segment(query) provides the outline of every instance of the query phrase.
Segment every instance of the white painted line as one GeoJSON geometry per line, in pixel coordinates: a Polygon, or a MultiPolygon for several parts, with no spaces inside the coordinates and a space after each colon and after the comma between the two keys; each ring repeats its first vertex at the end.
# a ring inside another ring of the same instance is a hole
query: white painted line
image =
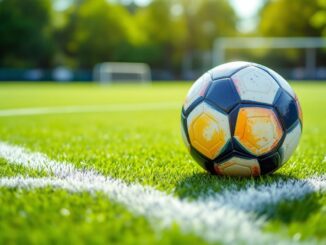
{"type": "Polygon", "coordinates": [[[248,212],[262,213],[263,212],[273,211],[278,204],[283,201],[288,201],[299,200],[310,194],[318,192],[326,192],[326,174],[321,176],[316,176],[300,180],[301,179],[278,180],[271,183],[267,183],[260,185],[256,185],[252,183],[248,184],[239,190],[236,186],[229,186],[226,190],[219,193],[215,193],[203,198],[206,202],[213,202],[217,201],[223,203],[231,208],[248,212]]]}
{"type": "Polygon", "coordinates": [[[69,177],[65,179],[57,178],[32,178],[14,177],[12,178],[0,178],[0,186],[13,188],[17,187],[25,189],[38,188],[49,186],[62,189],[73,192],[87,192],[93,194],[97,192],[101,192],[108,196],[109,199],[123,205],[129,210],[137,215],[145,216],[152,224],[155,229],[168,227],[175,223],[179,224],[181,228],[185,233],[192,232],[205,239],[211,241],[222,241],[226,243],[245,242],[252,244],[258,241],[265,243],[269,241],[273,237],[261,233],[259,228],[260,224],[247,214],[230,209],[217,202],[208,204],[200,201],[190,202],[176,198],[172,196],[156,190],[138,185],[128,185],[108,179],[106,180],[90,179],[86,178],[82,180],[69,177]]]}
{"type": "Polygon", "coordinates": [[[160,110],[164,110],[177,109],[181,108],[181,103],[176,103],[170,102],[172,103],[148,103],[122,104],[100,105],[78,105],[72,106],[50,107],[28,108],[4,109],[0,110],[0,117],[21,116],[37,115],[54,114],[66,114],[79,113],[102,112],[109,112],[132,111],[141,111],[160,110]]]}
{"type": "Polygon", "coordinates": [[[301,198],[310,193],[314,192],[325,191],[326,182],[325,177],[316,177],[305,180],[278,181],[269,185],[262,185],[257,188],[249,184],[245,189],[239,191],[231,187],[219,194],[215,193],[206,197],[201,196],[195,201],[177,198],[170,194],[137,184],[127,184],[123,181],[110,178],[102,175],[93,170],[77,169],[72,164],[51,160],[41,153],[33,153],[23,148],[0,142],[0,157],[5,159],[8,163],[20,165],[32,169],[42,170],[54,176],[45,178],[31,178],[17,177],[0,179],[0,186],[6,187],[33,188],[41,188],[45,186],[51,186],[74,192],[86,192],[93,193],[99,191],[107,195],[110,200],[122,204],[129,210],[136,214],[145,216],[157,228],[168,227],[176,222],[185,233],[191,232],[209,241],[220,241],[227,244],[237,243],[250,244],[288,244],[297,241],[285,240],[281,239],[274,234],[263,233],[260,229],[265,220],[257,218],[255,212],[261,210],[261,205],[275,204],[281,200],[296,199],[301,198]],[[274,197],[280,190],[282,195],[274,197]],[[292,189],[290,192],[282,191],[292,189]]]}

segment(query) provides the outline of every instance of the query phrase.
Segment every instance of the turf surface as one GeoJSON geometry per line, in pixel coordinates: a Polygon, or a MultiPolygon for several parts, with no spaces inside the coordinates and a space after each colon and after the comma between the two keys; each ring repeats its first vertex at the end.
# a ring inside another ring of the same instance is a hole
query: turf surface
{"type": "MultiPolygon", "coordinates": [[[[309,82],[292,84],[302,104],[304,117],[304,131],[298,150],[285,166],[273,175],[254,180],[250,179],[241,180],[228,178],[220,178],[208,175],[196,165],[187,152],[181,140],[179,129],[180,108],[160,110],[109,112],[0,117],[0,140],[13,144],[20,145],[32,150],[44,153],[53,159],[70,162],[79,167],[91,167],[102,173],[128,182],[151,186],[183,198],[195,199],[199,196],[208,195],[212,191],[219,191],[234,182],[240,187],[249,182],[268,183],[280,179],[296,178],[300,179],[315,175],[326,174],[326,84],[309,82]]],[[[64,191],[46,189],[30,191],[20,191],[2,188],[0,195],[0,244],[6,244],[27,241],[31,243],[114,242],[131,244],[136,243],[206,243],[192,234],[182,234],[176,226],[163,231],[155,231],[144,217],[136,217],[121,206],[100,196],[93,197],[87,194],[70,194],[64,191]]],[[[82,105],[97,105],[174,102],[181,105],[190,84],[182,83],[156,84],[152,86],[142,86],[128,85],[107,87],[85,84],[9,84],[0,84],[0,109],[82,105]]],[[[307,197],[303,200],[283,203],[266,212],[268,219],[265,230],[298,240],[303,239],[316,239],[322,243],[326,241],[326,195],[317,193],[307,197]]],[[[44,173],[9,165],[5,161],[0,159],[0,176],[26,175],[31,176],[43,176],[44,173]]]]}

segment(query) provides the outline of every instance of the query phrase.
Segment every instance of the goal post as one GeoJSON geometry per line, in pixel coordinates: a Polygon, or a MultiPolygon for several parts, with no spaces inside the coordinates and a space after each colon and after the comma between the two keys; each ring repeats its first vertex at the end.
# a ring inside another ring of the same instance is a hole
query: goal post
{"type": "Polygon", "coordinates": [[[221,64],[226,62],[226,49],[256,49],[260,48],[275,49],[289,49],[287,48],[305,49],[305,73],[309,76],[314,75],[316,71],[316,48],[326,48],[326,38],[312,37],[272,37],[268,38],[260,37],[243,37],[241,38],[219,38],[215,40],[214,45],[213,56],[212,61],[214,66],[221,64]]]}
{"type": "Polygon", "coordinates": [[[114,62],[106,62],[102,63],[96,64],[93,70],[93,80],[100,83],[130,82],[149,83],[152,81],[151,76],[151,71],[149,65],[142,63],[136,63],[114,62]]]}

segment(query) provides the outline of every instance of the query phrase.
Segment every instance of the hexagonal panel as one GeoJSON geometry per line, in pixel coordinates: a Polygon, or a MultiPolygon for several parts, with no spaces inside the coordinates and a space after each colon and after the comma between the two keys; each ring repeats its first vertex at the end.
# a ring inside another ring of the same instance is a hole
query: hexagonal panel
{"type": "Polygon", "coordinates": [[[225,115],[219,112],[206,103],[202,102],[190,113],[187,119],[187,123],[190,141],[192,146],[198,151],[208,158],[213,159],[217,157],[231,137],[228,119],[227,115],[225,115]]]}
{"type": "Polygon", "coordinates": [[[301,126],[299,122],[292,130],[288,133],[287,134],[281,148],[282,158],[282,164],[283,164],[288,161],[294,152],[299,142],[301,135],[301,126]]]}
{"type": "Polygon", "coordinates": [[[212,80],[210,75],[207,73],[206,73],[203,75],[198,79],[195,82],[190,89],[187,95],[183,106],[184,110],[187,110],[194,101],[199,98],[205,95],[207,88],[212,80]]]}
{"type": "Polygon", "coordinates": [[[240,109],[238,114],[234,136],[237,141],[248,151],[252,154],[258,156],[265,154],[275,148],[282,136],[282,129],[280,124],[275,114],[272,110],[264,108],[258,107],[248,107],[240,109]]]}
{"type": "Polygon", "coordinates": [[[240,96],[241,99],[244,100],[259,102],[268,104],[272,104],[279,87],[276,81],[265,71],[254,66],[250,66],[241,70],[232,76],[232,79],[240,96]]]}
{"type": "Polygon", "coordinates": [[[222,78],[229,77],[238,70],[245,67],[250,65],[251,64],[247,62],[238,61],[234,62],[231,62],[220,65],[215,67],[209,71],[207,71],[209,72],[213,79],[217,79],[222,78]]]}
{"type": "Polygon", "coordinates": [[[262,175],[272,173],[278,169],[280,167],[281,163],[281,157],[279,153],[277,152],[276,152],[272,154],[267,156],[268,157],[260,158],[259,161],[261,172],[262,175]]]}
{"type": "Polygon", "coordinates": [[[298,119],[299,118],[298,111],[295,99],[290,96],[289,94],[284,91],[282,91],[278,97],[279,98],[275,101],[274,106],[278,112],[279,113],[279,117],[285,129],[286,130],[290,129],[298,119]]]}
{"type": "Polygon", "coordinates": [[[221,175],[232,176],[241,176],[245,177],[254,176],[259,176],[260,174],[260,166],[257,159],[246,159],[237,157],[233,157],[221,163],[216,163],[214,164],[214,168],[217,174],[221,175]]]}
{"type": "Polygon", "coordinates": [[[212,84],[208,90],[205,99],[209,101],[225,111],[225,112],[229,112],[233,107],[240,103],[240,98],[230,78],[224,78],[222,79],[216,80],[212,82],[212,84]]]}

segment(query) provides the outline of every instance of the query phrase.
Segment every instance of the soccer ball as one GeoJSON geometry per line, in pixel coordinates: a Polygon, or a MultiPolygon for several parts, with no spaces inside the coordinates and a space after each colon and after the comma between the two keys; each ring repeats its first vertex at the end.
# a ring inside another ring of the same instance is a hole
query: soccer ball
{"type": "Polygon", "coordinates": [[[284,78],[274,71],[264,66],[258,64],[245,62],[231,62],[216,67],[204,74],[193,84],[188,93],[182,109],[181,118],[181,129],[184,142],[194,159],[205,169],[214,174],[232,176],[257,176],[274,172],[290,158],[298,144],[302,130],[302,111],[297,97],[293,90],[284,78]]]}

